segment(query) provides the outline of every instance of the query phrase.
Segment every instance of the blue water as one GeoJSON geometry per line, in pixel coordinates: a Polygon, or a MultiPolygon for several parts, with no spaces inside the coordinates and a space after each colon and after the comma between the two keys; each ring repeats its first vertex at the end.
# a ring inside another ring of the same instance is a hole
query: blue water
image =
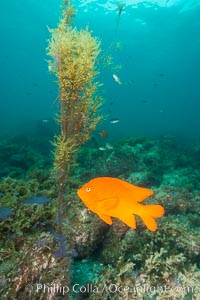
{"type": "MultiPolygon", "coordinates": [[[[75,6],[78,11],[74,21],[75,26],[84,28],[88,25],[93,34],[102,40],[102,48],[105,52],[113,41],[121,42],[121,51],[111,50],[115,65],[122,64],[122,69],[116,72],[110,69],[104,69],[100,66],[102,72],[98,78],[103,84],[103,95],[107,100],[104,109],[108,117],[101,126],[107,130],[110,137],[115,138],[131,135],[171,135],[196,138],[200,137],[200,120],[199,116],[200,102],[200,8],[199,2],[182,0],[176,1],[124,1],[124,9],[119,19],[117,35],[116,30],[118,14],[117,1],[74,1],[75,6]],[[113,78],[113,73],[117,73],[123,85],[118,85],[113,78]],[[116,124],[109,124],[109,118],[119,118],[120,122],[116,124]]],[[[17,134],[21,133],[34,134],[38,124],[41,120],[53,117],[57,109],[56,98],[58,93],[55,78],[49,74],[46,54],[47,40],[50,36],[48,28],[55,28],[59,18],[61,1],[55,0],[50,1],[44,0],[10,0],[1,3],[0,20],[1,48],[0,46],[1,86],[0,111],[0,134],[17,134]]]]}

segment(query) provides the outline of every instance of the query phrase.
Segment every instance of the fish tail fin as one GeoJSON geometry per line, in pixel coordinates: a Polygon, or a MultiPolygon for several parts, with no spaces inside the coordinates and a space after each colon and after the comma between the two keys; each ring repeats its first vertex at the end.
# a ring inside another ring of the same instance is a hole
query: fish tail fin
{"type": "Polygon", "coordinates": [[[164,208],[160,205],[140,205],[140,208],[137,213],[139,213],[138,214],[145,224],[150,231],[156,231],[157,227],[157,224],[154,218],[158,218],[163,216],[164,212],[164,208]]]}
{"type": "Polygon", "coordinates": [[[145,213],[149,215],[154,218],[158,218],[163,216],[164,212],[164,210],[163,206],[159,205],[146,205],[144,207],[145,209],[145,213]]]}

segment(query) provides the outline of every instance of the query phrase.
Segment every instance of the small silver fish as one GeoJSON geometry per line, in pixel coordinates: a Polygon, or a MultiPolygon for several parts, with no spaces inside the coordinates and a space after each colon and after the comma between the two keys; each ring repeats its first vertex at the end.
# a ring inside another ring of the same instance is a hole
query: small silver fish
{"type": "Polygon", "coordinates": [[[118,76],[115,74],[113,74],[113,77],[116,83],[119,83],[117,84],[122,85],[122,83],[118,76]]]}
{"type": "Polygon", "coordinates": [[[107,149],[104,147],[99,147],[100,152],[101,151],[105,151],[107,149]]]}
{"type": "Polygon", "coordinates": [[[106,149],[111,150],[113,150],[113,146],[108,143],[106,143],[106,149]]]}
{"type": "Polygon", "coordinates": [[[110,122],[111,124],[115,124],[119,122],[121,120],[119,119],[111,119],[110,122]]]}

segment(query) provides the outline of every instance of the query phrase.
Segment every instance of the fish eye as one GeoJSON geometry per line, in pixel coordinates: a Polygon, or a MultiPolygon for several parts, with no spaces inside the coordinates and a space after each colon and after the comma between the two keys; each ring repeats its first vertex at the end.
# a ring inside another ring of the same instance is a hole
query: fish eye
{"type": "Polygon", "coordinates": [[[90,192],[91,190],[88,186],[86,189],[86,192],[90,192]]]}

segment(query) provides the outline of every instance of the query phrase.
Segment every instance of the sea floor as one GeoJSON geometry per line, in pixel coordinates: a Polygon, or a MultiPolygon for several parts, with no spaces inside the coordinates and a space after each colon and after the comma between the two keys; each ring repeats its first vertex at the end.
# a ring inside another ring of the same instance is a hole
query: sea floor
{"type": "Polygon", "coordinates": [[[93,138],[80,149],[76,164],[68,180],[62,206],[62,215],[58,214],[56,174],[52,172],[53,160],[52,147],[48,139],[26,138],[22,136],[9,139],[0,139],[0,295],[0,299],[130,299],[149,299],[164,300],[183,299],[190,300],[199,299],[200,289],[200,143],[187,143],[168,136],[160,138],[130,137],[115,143],[105,143],[93,138]],[[135,231],[117,219],[113,219],[113,224],[109,225],[102,221],[98,216],[87,209],[77,195],[77,189],[90,180],[101,176],[116,177],[138,186],[145,187],[153,190],[155,195],[144,201],[145,204],[161,204],[165,209],[165,215],[157,220],[158,228],[155,232],[149,231],[138,217],[135,231]]]}

